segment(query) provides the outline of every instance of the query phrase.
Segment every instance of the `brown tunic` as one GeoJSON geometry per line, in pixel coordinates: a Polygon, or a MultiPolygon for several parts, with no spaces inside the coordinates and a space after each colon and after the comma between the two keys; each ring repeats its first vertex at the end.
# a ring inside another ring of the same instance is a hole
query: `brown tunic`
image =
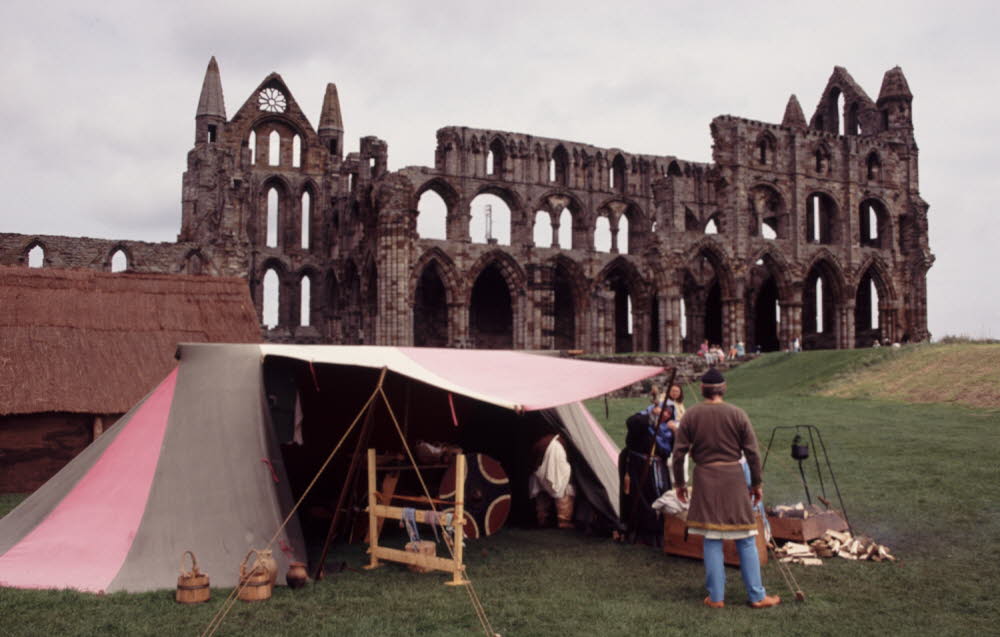
{"type": "Polygon", "coordinates": [[[689,527],[721,531],[755,530],[756,524],[742,466],[738,464],[741,454],[746,456],[752,484],[761,484],[760,465],[757,440],[749,418],[742,409],[725,403],[713,404],[704,403],[688,408],[678,430],[673,451],[674,480],[676,485],[684,486],[683,457],[690,452],[696,465],[694,476],[696,487],[693,491],[687,521],[689,527]]]}

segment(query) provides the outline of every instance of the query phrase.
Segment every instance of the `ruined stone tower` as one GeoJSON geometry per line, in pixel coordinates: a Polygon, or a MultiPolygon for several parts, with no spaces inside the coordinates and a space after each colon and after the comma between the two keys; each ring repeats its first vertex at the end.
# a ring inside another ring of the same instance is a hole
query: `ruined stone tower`
{"type": "Polygon", "coordinates": [[[527,134],[453,126],[438,130],[434,166],[387,171],[388,145],[376,137],[361,138],[359,152],[344,155],[344,126],[336,86],[327,85],[318,128],[314,129],[278,73],[271,73],[228,120],[219,70],[214,57],[207,68],[195,118],[195,141],[184,172],[181,230],[176,244],[106,242],[90,247],[57,237],[0,236],[0,254],[6,262],[23,262],[31,246],[45,244],[50,265],[71,262],[105,268],[113,249],[127,250],[131,269],[240,275],[247,278],[259,313],[272,303],[278,316],[267,338],[305,342],[622,351],[694,351],[703,340],[727,345],[742,340],[749,350],[786,348],[798,337],[806,348],[851,348],[883,340],[927,340],[926,274],[934,259],[928,247],[927,205],[919,196],[917,148],[912,129],[912,95],[899,66],[888,71],[874,102],[843,68],[835,68],[808,123],[794,94],[779,125],[720,115],[712,121],[713,162],[698,164],[668,155],[644,155],[527,134]],[[418,235],[418,228],[438,228],[431,237],[418,235]],[[66,256],[77,248],[90,256],[66,256]]]}

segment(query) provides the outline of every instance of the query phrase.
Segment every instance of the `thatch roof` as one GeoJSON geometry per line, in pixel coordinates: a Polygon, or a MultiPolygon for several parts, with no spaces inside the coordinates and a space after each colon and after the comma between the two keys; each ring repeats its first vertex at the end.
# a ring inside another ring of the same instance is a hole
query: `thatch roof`
{"type": "Polygon", "coordinates": [[[241,279],[181,275],[101,272],[92,270],[32,269],[21,267],[0,267],[0,415],[48,412],[123,413],[156,385],[175,364],[174,355],[179,342],[261,342],[260,328],[246,282],[241,279]]]}

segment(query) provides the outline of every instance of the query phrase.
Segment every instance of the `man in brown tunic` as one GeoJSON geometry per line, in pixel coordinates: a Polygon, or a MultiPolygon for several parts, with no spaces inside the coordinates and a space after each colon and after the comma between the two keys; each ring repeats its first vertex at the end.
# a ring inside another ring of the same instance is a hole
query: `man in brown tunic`
{"type": "Polygon", "coordinates": [[[740,567],[750,606],[754,608],[766,608],[780,603],[779,596],[767,596],[761,581],[759,560],[754,537],[757,532],[753,508],[762,498],[760,461],[756,436],[747,414],[741,409],[724,402],[725,380],[721,373],[712,367],[701,379],[705,402],[688,409],[681,421],[673,451],[674,480],[677,497],[683,502],[688,500],[683,469],[684,456],[690,452],[696,465],[694,473],[695,486],[687,518],[690,533],[704,535],[703,548],[708,594],[703,603],[714,608],[724,607],[725,577],[722,543],[725,539],[735,540],[740,559],[740,567]]]}

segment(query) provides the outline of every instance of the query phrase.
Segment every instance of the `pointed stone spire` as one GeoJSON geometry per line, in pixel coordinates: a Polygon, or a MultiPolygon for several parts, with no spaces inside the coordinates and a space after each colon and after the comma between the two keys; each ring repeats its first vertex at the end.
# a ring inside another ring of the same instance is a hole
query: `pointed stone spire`
{"type": "Polygon", "coordinates": [[[341,111],[337,89],[335,83],[329,83],[326,88],[323,105],[317,132],[324,145],[333,156],[342,157],[343,153],[343,136],[344,130],[341,111]]]}
{"type": "Polygon", "coordinates": [[[208,65],[201,90],[196,117],[205,116],[217,117],[223,120],[226,118],[221,78],[217,62],[213,55],[208,65]]]}
{"type": "Polygon", "coordinates": [[[885,100],[894,99],[912,100],[913,96],[910,90],[906,79],[900,66],[896,66],[885,73],[877,102],[880,106],[885,100]]]}
{"type": "Polygon", "coordinates": [[[318,132],[322,133],[327,130],[343,132],[343,124],[338,94],[335,83],[328,83],[326,90],[319,125],[318,132]]]}
{"type": "Polygon", "coordinates": [[[795,94],[792,94],[787,103],[782,122],[782,126],[797,128],[806,128],[807,125],[802,108],[795,94]]]}

